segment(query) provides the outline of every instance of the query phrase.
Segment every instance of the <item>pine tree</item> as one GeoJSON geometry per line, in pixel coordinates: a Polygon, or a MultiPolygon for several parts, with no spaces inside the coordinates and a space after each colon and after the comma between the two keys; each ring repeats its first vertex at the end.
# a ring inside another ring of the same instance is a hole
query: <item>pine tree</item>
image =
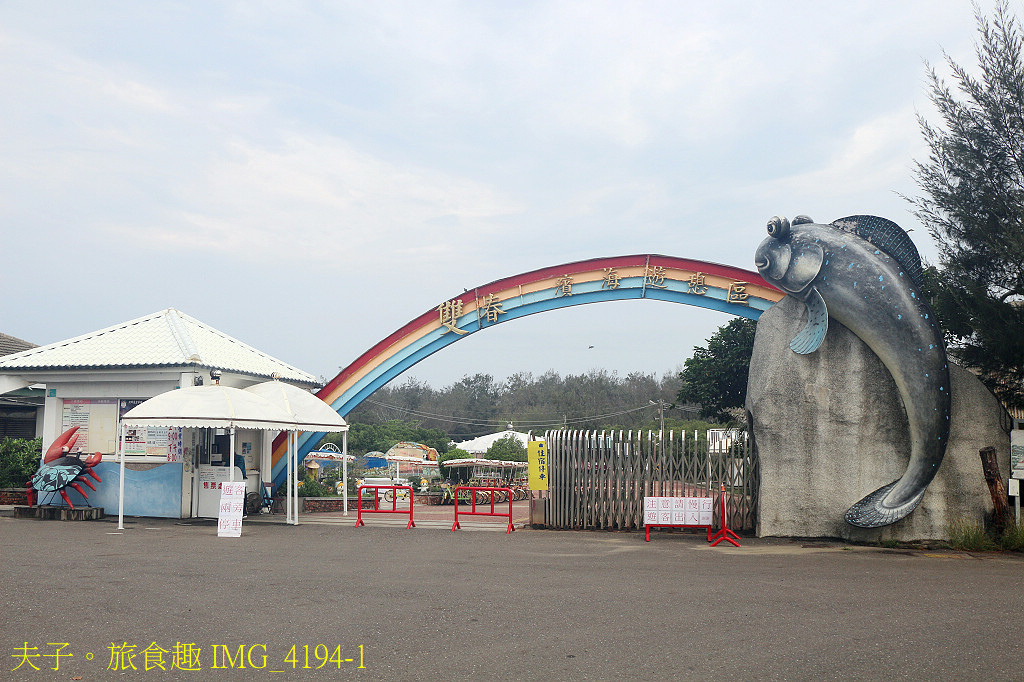
{"type": "Polygon", "coordinates": [[[979,37],[975,47],[980,72],[977,77],[945,55],[955,86],[951,88],[931,65],[928,69],[930,96],[942,121],[934,126],[919,115],[920,128],[930,149],[929,161],[914,164],[917,183],[925,195],[911,199],[916,217],[926,226],[939,247],[939,266],[927,274],[933,306],[946,332],[950,355],[963,365],[980,372],[982,379],[1008,407],[1024,407],[1024,69],[1021,26],[1001,1],[990,20],[975,8],[979,37]]]}

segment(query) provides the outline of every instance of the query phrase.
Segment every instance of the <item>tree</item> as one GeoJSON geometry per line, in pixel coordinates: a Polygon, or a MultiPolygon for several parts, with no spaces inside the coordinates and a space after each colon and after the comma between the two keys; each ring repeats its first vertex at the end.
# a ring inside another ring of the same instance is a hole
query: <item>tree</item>
{"type": "Polygon", "coordinates": [[[450,480],[457,478],[463,481],[468,480],[469,470],[465,468],[461,467],[455,470],[445,466],[445,462],[455,459],[465,459],[473,457],[469,453],[457,448],[453,448],[446,453],[439,455],[438,459],[439,467],[439,474],[443,479],[450,480]]]}
{"type": "Polygon", "coordinates": [[[926,272],[926,286],[936,314],[944,328],[950,356],[974,370],[1008,407],[1024,407],[1024,182],[1024,69],[1021,26],[1001,1],[991,21],[976,8],[979,39],[975,47],[981,74],[976,78],[946,55],[946,62],[953,75],[955,91],[929,66],[930,97],[942,121],[934,126],[919,115],[919,124],[930,151],[929,160],[915,163],[915,180],[925,195],[910,199],[917,217],[927,228],[939,247],[939,267],[926,272]]]}
{"type": "Polygon", "coordinates": [[[729,421],[726,409],[744,406],[750,361],[756,325],[755,321],[744,318],[736,318],[720,328],[709,338],[707,348],[695,347],[693,356],[685,361],[683,371],[679,374],[683,385],[677,396],[677,401],[700,403],[702,417],[716,421],[729,421]]]}
{"type": "Polygon", "coordinates": [[[523,462],[527,461],[527,447],[520,442],[518,438],[511,434],[495,441],[488,449],[485,458],[504,461],[514,461],[523,462]]]}
{"type": "MultiPolygon", "coordinates": [[[[432,447],[440,453],[448,451],[449,436],[441,429],[425,429],[419,426],[418,422],[395,420],[389,420],[380,424],[351,423],[348,438],[349,451],[353,454],[359,455],[374,451],[385,452],[391,447],[399,442],[415,442],[432,447]]],[[[321,444],[330,442],[342,446],[342,433],[329,433],[322,439],[321,444]]]]}

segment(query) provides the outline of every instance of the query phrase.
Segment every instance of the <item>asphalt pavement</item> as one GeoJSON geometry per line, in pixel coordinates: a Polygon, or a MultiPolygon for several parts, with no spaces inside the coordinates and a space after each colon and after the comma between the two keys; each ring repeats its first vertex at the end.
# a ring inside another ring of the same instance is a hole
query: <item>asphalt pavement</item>
{"type": "Polygon", "coordinates": [[[0,615],[4,659],[0,680],[216,679],[531,680],[755,680],[887,679],[1024,680],[1024,560],[1022,556],[848,546],[837,542],[743,539],[743,547],[709,547],[701,533],[655,532],[649,544],[643,534],[495,529],[494,518],[479,531],[452,532],[441,526],[416,527],[322,522],[289,527],[274,520],[245,523],[241,538],[217,538],[215,523],[131,518],[120,532],[115,521],[73,522],[0,519],[3,560],[0,615]]]}

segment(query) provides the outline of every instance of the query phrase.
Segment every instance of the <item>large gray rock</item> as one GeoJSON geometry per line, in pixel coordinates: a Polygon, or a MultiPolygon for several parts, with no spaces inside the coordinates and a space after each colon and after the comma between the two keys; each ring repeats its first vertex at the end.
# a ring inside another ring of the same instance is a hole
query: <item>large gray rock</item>
{"type": "Polygon", "coordinates": [[[860,541],[946,539],[950,522],[959,519],[981,521],[993,508],[977,451],[989,445],[997,449],[1001,473],[1009,474],[1009,435],[1005,411],[988,389],[971,373],[951,364],[952,419],[949,443],[942,465],[918,508],[902,521],[879,529],[860,529],[845,523],[844,512],[865,495],[901,476],[906,471],[910,450],[907,422],[903,405],[891,376],[874,353],[854,334],[831,318],[824,345],[810,355],[792,353],[788,343],[805,323],[803,304],[788,296],[760,316],[750,368],[747,402],[761,472],[758,536],[835,537],[860,541]]]}

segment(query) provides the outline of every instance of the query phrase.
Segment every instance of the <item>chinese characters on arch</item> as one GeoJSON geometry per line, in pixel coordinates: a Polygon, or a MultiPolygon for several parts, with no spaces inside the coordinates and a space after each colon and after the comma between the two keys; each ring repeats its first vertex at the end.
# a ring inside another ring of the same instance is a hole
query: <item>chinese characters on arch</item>
{"type": "MultiPolygon", "coordinates": [[[[467,311],[462,297],[446,301],[437,306],[438,321],[445,330],[460,335],[469,334],[468,330],[459,328],[459,321],[467,311]]],[[[474,297],[476,309],[476,318],[481,328],[486,325],[499,323],[501,315],[508,313],[503,307],[506,302],[493,292],[483,297],[474,297]]],[[[708,283],[708,274],[698,271],[678,276],[677,281],[686,285],[685,293],[698,296],[705,296],[713,285],[708,283]]],[[[668,267],[645,265],[642,284],[644,288],[667,289],[671,278],[668,267]]],[[[733,304],[749,305],[748,281],[731,280],[726,291],[726,302],[733,304]]],[[[569,297],[574,294],[573,287],[577,282],[574,275],[567,273],[554,280],[552,288],[554,298],[569,297]]],[[[600,290],[617,290],[622,286],[623,277],[615,266],[601,269],[600,290]]]]}

